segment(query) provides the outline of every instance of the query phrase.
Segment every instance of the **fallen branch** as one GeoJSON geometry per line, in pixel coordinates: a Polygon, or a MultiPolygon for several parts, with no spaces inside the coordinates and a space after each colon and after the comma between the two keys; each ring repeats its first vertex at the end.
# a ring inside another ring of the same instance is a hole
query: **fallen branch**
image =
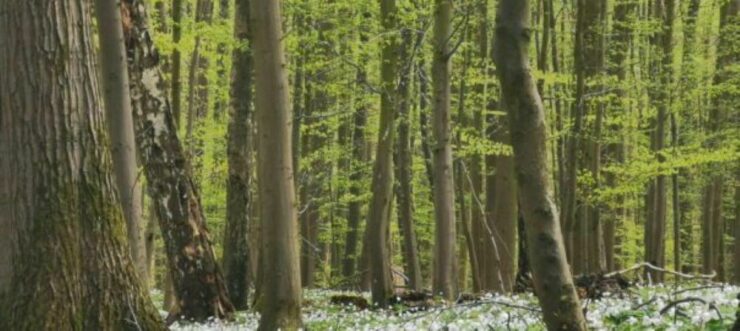
{"type": "Polygon", "coordinates": [[[617,271],[612,272],[604,275],[606,277],[612,277],[621,274],[636,270],[642,268],[647,268],[653,270],[670,274],[683,278],[688,279],[706,279],[708,280],[713,278],[716,276],[716,272],[714,271],[710,274],[701,274],[693,275],[667,269],[658,267],[650,263],[646,262],[642,262],[635,265],[629,268],[617,271]]]}
{"type": "Polygon", "coordinates": [[[683,303],[694,302],[700,302],[706,305],[710,308],[715,311],[719,318],[721,323],[723,322],[723,317],[721,313],[717,307],[712,303],[708,303],[704,300],[700,298],[694,297],[685,298],[673,301],[660,310],[660,315],[662,315],[672,308],[677,306],[683,303]]]}

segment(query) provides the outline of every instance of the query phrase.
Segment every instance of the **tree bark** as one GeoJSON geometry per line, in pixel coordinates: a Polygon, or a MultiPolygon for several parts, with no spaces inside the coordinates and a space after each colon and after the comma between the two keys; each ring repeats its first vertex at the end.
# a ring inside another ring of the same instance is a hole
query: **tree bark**
{"type": "Polygon", "coordinates": [[[402,29],[401,34],[402,44],[400,50],[399,58],[404,60],[399,69],[398,104],[398,126],[397,155],[395,159],[397,192],[396,197],[399,228],[403,238],[402,243],[406,275],[409,280],[409,288],[415,291],[421,290],[422,284],[422,278],[417,248],[416,231],[414,225],[414,220],[412,160],[410,125],[410,95],[411,71],[413,58],[409,52],[414,45],[412,41],[412,31],[408,29],[402,29]]]}
{"type": "Polygon", "coordinates": [[[740,170],[737,169],[735,179],[736,182],[735,187],[735,196],[734,198],[735,202],[734,239],[733,264],[734,266],[734,276],[733,280],[735,285],[740,285],[740,185],[737,183],[740,182],[740,170]]]}
{"type": "MultiPolygon", "coordinates": [[[[655,0],[653,16],[660,21],[662,29],[651,36],[650,44],[661,50],[660,55],[654,59],[653,65],[655,72],[660,73],[659,83],[649,91],[651,98],[657,105],[657,114],[652,126],[653,130],[651,141],[651,150],[656,153],[658,162],[664,162],[664,157],[659,153],[665,146],[665,129],[670,103],[670,95],[668,91],[671,83],[672,41],[674,10],[675,5],[674,0],[655,0]]],[[[648,242],[646,243],[645,260],[663,268],[665,263],[666,198],[666,175],[660,175],[651,183],[653,194],[653,203],[646,206],[652,209],[649,214],[653,217],[646,219],[645,225],[648,242]]],[[[664,274],[649,270],[650,278],[661,283],[664,274]]]]}
{"type": "Polygon", "coordinates": [[[379,128],[375,162],[372,180],[372,196],[369,208],[366,230],[367,234],[365,243],[367,249],[371,278],[372,302],[381,307],[387,307],[393,293],[393,287],[390,268],[390,254],[388,245],[389,225],[389,216],[393,193],[393,151],[396,111],[397,89],[396,82],[398,70],[398,36],[396,36],[397,16],[396,0],[380,0],[380,15],[382,30],[391,38],[383,43],[381,58],[381,76],[382,82],[380,124],[379,128]]]}
{"type": "Polygon", "coordinates": [[[182,86],[181,77],[181,62],[180,41],[182,37],[182,19],[184,7],[183,0],[172,0],[172,40],[174,47],[171,57],[171,94],[170,99],[172,103],[173,123],[174,121],[175,128],[180,128],[182,107],[181,104],[182,86]]]}
{"type": "Polygon", "coordinates": [[[113,186],[112,163],[108,148],[93,41],[91,7],[87,1],[68,0],[64,1],[3,1],[0,5],[0,41],[0,68],[4,74],[0,76],[0,150],[4,151],[0,163],[0,196],[11,199],[12,204],[0,204],[2,223],[13,227],[2,241],[12,240],[12,263],[8,290],[0,307],[0,330],[97,330],[132,329],[161,330],[165,329],[137,274],[127,249],[123,214],[113,186]]]}
{"type": "Polygon", "coordinates": [[[116,2],[101,0],[96,0],[95,5],[100,48],[101,74],[107,126],[110,139],[114,172],[118,194],[122,205],[127,229],[129,250],[137,272],[142,280],[147,280],[147,273],[145,250],[142,232],[142,224],[141,185],[137,180],[137,165],[131,102],[129,92],[129,82],[126,64],[126,58],[120,9],[116,2]]]}
{"type": "Polygon", "coordinates": [[[148,184],[148,192],[156,212],[165,245],[169,268],[177,298],[177,310],[171,312],[168,322],[181,318],[190,320],[203,321],[210,317],[229,318],[234,308],[228,299],[225,284],[211,245],[211,240],[198,194],[190,175],[188,162],[177,135],[173,114],[163,90],[163,77],[159,67],[159,57],[148,32],[145,5],[139,0],[124,0],[122,9],[131,87],[131,93],[138,150],[148,184]]]}
{"type": "Polygon", "coordinates": [[[239,44],[232,52],[232,67],[227,151],[228,155],[229,174],[227,190],[227,218],[224,235],[223,257],[224,275],[230,297],[236,309],[242,310],[247,308],[250,279],[248,231],[252,202],[251,189],[252,183],[251,179],[253,167],[251,142],[252,130],[252,54],[251,47],[246,46],[250,40],[251,28],[249,24],[249,0],[237,0],[235,4],[234,35],[239,44]]]}
{"type": "MultiPolygon", "coordinates": [[[[348,279],[355,278],[355,269],[358,263],[357,253],[357,243],[359,239],[361,216],[361,200],[360,195],[362,194],[361,183],[364,176],[364,168],[367,161],[366,157],[365,143],[365,128],[367,121],[367,109],[365,104],[360,103],[354,111],[354,126],[352,136],[352,156],[353,160],[350,167],[350,185],[349,192],[352,197],[348,207],[348,224],[349,228],[346,236],[346,240],[343,267],[343,276],[348,279]]],[[[357,70],[356,79],[358,85],[366,83],[366,72],[362,68],[357,70]]]]}
{"type": "Polygon", "coordinates": [[[262,248],[263,262],[261,266],[263,299],[262,315],[259,330],[296,330],[301,328],[301,288],[297,221],[292,163],[291,130],[291,118],[287,74],[287,69],[282,41],[283,35],[281,24],[282,19],[279,0],[251,0],[250,4],[253,33],[255,76],[255,98],[258,138],[258,171],[263,243],[262,248]]]}
{"type": "Polygon", "coordinates": [[[434,88],[433,123],[433,132],[434,136],[433,145],[434,179],[433,192],[434,190],[435,222],[436,226],[435,239],[433,290],[434,294],[440,294],[448,300],[452,300],[457,296],[455,249],[456,238],[454,202],[454,187],[451,144],[450,105],[451,48],[450,41],[452,34],[452,20],[453,4],[452,0],[435,0],[435,7],[433,79],[434,88]]]}
{"type": "Polygon", "coordinates": [[[575,290],[565,254],[565,250],[558,220],[558,212],[553,200],[550,173],[548,167],[546,141],[547,137],[543,106],[530,71],[528,55],[528,46],[530,37],[528,0],[502,0],[499,4],[496,26],[495,59],[502,88],[503,103],[509,114],[512,146],[514,150],[517,178],[527,235],[528,254],[533,272],[535,291],[543,310],[545,324],[551,330],[586,330],[586,323],[575,290]]]}
{"type": "MultiPolygon", "coordinates": [[[[489,184],[494,186],[495,192],[495,201],[489,222],[494,234],[492,240],[496,240],[499,253],[499,261],[496,266],[492,266],[500,276],[501,284],[492,288],[502,290],[507,293],[512,292],[516,275],[517,237],[517,220],[518,212],[516,179],[514,175],[515,168],[513,155],[498,155],[495,159],[495,167],[494,181],[489,184]]],[[[502,118],[495,134],[496,141],[510,146],[511,142],[509,131],[509,118],[502,118]]],[[[494,280],[498,282],[498,274],[494,280]]]]}
{"type": "MultiPolygon", "coordinates": [[[[628,55],[630,41],[632,33],[630,18],[636,9],[636,3],[619,1],[614,5],[613,26],[612,38],[610,39],[607,71],[610,75],[615,76],[618,82],[625,81],[627,70],[625,63],[628,55]]],[[[616,207],[607,209],[610,216],[604,223],[606,271],[612,271],[618,269],[618,245],[617,228],[621,225],[626,212],[624,205],[625,197],[619,196],[616,203],[616,207]]],[[[625,146],[624,141],[623,127],[618,124],[612,124],[609,129],[618,133],[619,139],[607,146],[607,156],[617,163],[623,163],[625,146]]],[[[623,97],[625,93],[619,88],[608,115],[617,114],[622,111],[624,104],[623,97]]],[[[605,176],[606,186],[613,187],[618,184],[616,176],[608,172],[605,176]]]]}

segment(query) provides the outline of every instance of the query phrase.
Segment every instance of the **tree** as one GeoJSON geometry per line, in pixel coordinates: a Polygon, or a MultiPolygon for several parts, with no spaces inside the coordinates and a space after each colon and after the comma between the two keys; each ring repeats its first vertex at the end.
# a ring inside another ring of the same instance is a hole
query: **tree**
{"type": "Polygon", "coordinates": [[[393,193],[393,151],[396,110],[397,88],[396,84],[398,63],[398,42],[395,34],[398,14],[395,0],[380,0],[380,16],[382,28],[390,39],[383,43],[381,58],[381,76],[382,82],[380,123],[371,188],[372,196],[369,208],[366,229],[367,234],[364,243],[367,248],[371,277],[372,302],[381,307],[387,306],[393,292],[390,265],[390,254],[388,245],[389,229],[389,216],[393,193]]]}
{"type": "Polygon", "coordinates": [[[164,326],[138,278],[125,243],[123,214],[112,184],[112,168],[104,122],[95,57],[90,8],[87,2],[70,0],[51,2],[4,1],[0,6],[4,18],[0,23],[0,38],[5,46],[0,48],[0,68],[6,73],[0,77],[0,147],[3,151],[1,180],[2,197],[12,197],[13,204],[1,204],[0,223],[12,225],[12,232],[4,234],[13,239],[11,278],[0,312],[0,328],[7,330],[27,330],[72,329],[91,330],[132,329],[163,330],[164,326]],[[17,50],[23,49],[25,54],[18,57],[17,50]]]}
{"type": "Polygon", "coordinates": [[[251,174],[253,169],[251,148],[252,130],[252,51],[252,45],[248,44],[251,32],[249,25],[249,0],[238,0],[236,4],[236,9],[234,25],[234,37],[240,44],[234,48],[232,56],[233,62],[231,85],[231,101],[228,132],[228,151],[229,173],[227,192],[227,220],[224,235],[225,239],[223,257],[224,275],[231,300],[236,309],[246,309],[248,304],[248,296],[250,280],[248,233],[248,226],[250,222],[250,211],[252,204],[252,199],[250,190],[252,185],[251,174]]]}
{"type": "Polygon", "coordinates": [[[496,23],[496,33],[494,58],[502,88],[503,103],[510,117],[510,130],[521,204],[526,228],[528,254],[533,274],[535,290],[543,310],[545,324],[551,330],[586,330],[586,324],[573,283],[572,277],[566,260],[565,249],[558,219],[558,212],[553,200],[550,173],[548,165],[546,142],[547,137],[543,106],[529,67],[528,46],[530,37],[529,20],[529,5],[527,0],[502,0],[499,4],[496,23]]]}
{"type": "Polygon", "coordinates": [[[263,304],[259,330],[298,330],[301,326],[301,288],[297,220],[293,179],[291,137],[291,116],[288,89],[287,72],[282,42],[283,34],[281,24],[282,19],[279,0],[252,0],[250,4],[253,33],[255,73],[255,99],[258,139],[258,158],[257,167],[263,242],[261,255],[263,262],[261,266],[263,304]]]}
{"type": "Polygon", "coordinates": [[[177,308],[169,313],[168,322],[181,318],[190,320],[203,321],[210,317],[227,318],[233,313],[234,308],[228,298],[225,283],[215,257],[199,196],[192,180],[187,159],[177,135],[173,112],[163,90],[164,81],[159,66],[159,58],[148,31],[145,7],[141,0],[124,0],[122,4],[124,31],[128,60],[137,147],[148,185],[148,193],[154,206],[165,246],[169,270],[177,297],[177,308]]]}
{"type": "Polygon", "coordinates": [[[402,242],[405,270],[408,277],[410,290],[420,291],[422,287],[422,278],[417,247],[416,231],[414,227],[414,216],[412,172],[412,159],[410,121],[410,95],[411,73],[413,57],[409,53],[415,45],[411,42],[412,38],[412,31],[404,27],[401,32],[402,44],[400,48],[399,58],[405,60],[399,69],[398,102],[398,128],[397,151],[395,159],[397,193],[396,193],[399,228],[403,238],[402,242]]]}
{"type": "Polygon", "coordinates": [[[452,33],[452,20],[453,4],[452,0],[435,0],[434,40],[433,85],[434,102],[433,107],[433,130],[434,196],[436,233],[435,238],[435,256],[433,284],[433,292],[442,294],[446,299],[451,300],[457,295],[455,249],[456,238],[454,202],[454,189],[450,126],[450,76],[452,51],[450,45],[452,33]]]}
{"type": "Polygon", "coordinates": [[[181,64],[182,58],[180,48],[181,47],[180,43],[182,36],[182,19],[184,7],[183,0],[172,0],[172,41],[175,46],[171,55],[171,94],[170,98],[172,105],[173,120],[176,128],[180,127],[182,110],[181,101],[182,90],[181,73],[181,64]]]}
{"type": "Polygon", "coordinates": [[[121,201],[126,222],[130,253],[141,280],[148,279],[144,242],[142,234],[142,212],[141,185],[137,181],[137,166],[132,111],[129,90],[129,85],[120,9],[116,2],[97,0],[95,6],[100,46],[103,93],[108,131],[110,138],[114,172],[119,197],[121,201]]]}
{"type": "MultiPolygon", "coordinates": [[[[659,50],[660,55],[653,60],[653,72],[660,73],[659,83],[653,85],[649,93],[653,102],[657,105],[657,116],[651,123],[652,130],[651,141],[651,150],[656,153],[658,162],[664,162],[666,158],[659,153],[665,146],[665,126],[670,105],[670,95],[669,91],[672,78],[672,41],[675,0],[655,0],[653,16],[661,22],[661,28],[651,36],[651,46],[659,50]]],[[[649,183],[647,204],[646,205],[648,217],[645,224],[645,260],[660,267],[665,265],[666,200],[666,175],[660,174],[657,178],[649,183]]],[[[648,270],[653,280],[662,281],[663,277],[662,273],[656,273],[648,270]]]]}

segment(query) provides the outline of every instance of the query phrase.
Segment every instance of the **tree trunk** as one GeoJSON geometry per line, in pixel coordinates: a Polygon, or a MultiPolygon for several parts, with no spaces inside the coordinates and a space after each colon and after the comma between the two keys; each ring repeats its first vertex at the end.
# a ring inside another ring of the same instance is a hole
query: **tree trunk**
{"type": "MultiPolygon", "coordinates": [[[[352,197],[348,207],[348,224],[349,228],[346,237],[345,249],[343,267],[343,276],[348,279],[355,278],[355,268],[358,263],[357,252],[357,243],[359,239],[361,216],[361,200],[360,196],[362,192],[361,186],[364,175],[364,168],[367,161],[365,147],[365,128],[367,121],[367,109],[365,104],[359,103],[354,112],[354,126],[352,136],[352,156],[353,160],[350,167],[350,185],[349,192],[352,197]]],[[[362,67],[357,72],[356,83],[359,85],[366,83],[366,73],[362,67]]],[[[360,97],[358,97],[358,102],[362,102],[360,97]]],[[[361,35],[361,41],[363,41],[363,36],[361,35]]]]}
{"type": "MultiPolygon", "coordinates": [[[[495,188],[495,201],[489,222],[493,231],[493,240],[496,240],[500,258],[497,266],[492,266],[500,276],[502,283],[492,289],[500,289],[507,293],[512,291],[516,274],[517,236],[517,218],[518,212],[516,179],[514,175],[515,168],[513,155],[497,155],[495,161],[495,170],[494,181],[489,183],[495,188]]],[[[508,127],[510,119],[501,117],[500,124],[495,134],[496,141],[503,144],[510,145],[511,141],[508,127]]]]}
{"type": "Polygon", "coordinates": [[[715,236],[713,232],[715,228],[711,225],[714,218],[712,214],[714,210],[713,208],[714,192],[712,183],[708,183],[703,189],[702,214],[702,272],[705,274],[710,274],[714,269],[712,262],[714,259],[713,244],[715,236]]]}
{"type": "MultiPolygon", "coordinates": [[[[632,33],[630,18],[636,9],[636,4],[628,2],[619,2],[614,5],[613,28],[612,36],[609,46],[609,58],[607,68],[607,72],[621,82],[625,81],[627,70],[625,63],[628,55],[630,41],[632,33]]],[[[616,207],[607,209],[609,217],[604,223],[606,271],[612,271],[618,269],[618,246],[617,229],[622,222],[625,215],[624,196],[619,196],[616,203],[616,207]]],[[[607,156],[617,163],[624,163],[624,133],[618,133],[619,140],[607,146],[607,156]]],[[[616,92],[616,97],[607,116],[621,112],[624,106],[624,93],[621,89],[616,92]]],[[[608,187],[618,186],[616,175],[607,172],[605,180],[608,187]]],[[[609,127],[613,132],[620,132],[624,128],[618,124],[614,124],[609,127]]]]}
{"type": "MultiPolygon", "coordinates": [[[[252,201],[251,192],[251,177],[253,169],[251,147],[252,126],[251,122],[252,112],[252,55],[251,48],[241,47],[235,47],[232,53],[231,100],[228,131],[228,144],[227,148],[229,168],[229,174],[227,190],[227,218],[224,235],[223,256],[224,276],[231,300],[237,310],[247,309],[250,280],[248,231],[252,201]]],[[[250,41],[251,27],[249,27],[249,0],[239,0],[235,3],[236,9],[234,21],[234,37],[240,43],[245,44],[250,41]]]]}
{"type": "MultiPolygon", "coordinates": [[[[473,277],[473,291],[478,292],[484,289],[484,282],[481,276],[481,265],[486,255],[481,249],[485,247],[483,243],[486,237],[485,230],[486,210],[477,203],[484,200],[484,180],[483,157],[479,152],[471,156],[470,175],[470,193],[472,197],[471,201],[470,244],[469,252],[473,277]]],[[[477,24],[477,36],[476,69],[493,77],[489,54],[488,11],[488,0],[477,1],[476,7],[478,11],[477,24]]],[[[487,139],[484,131],[485,119],[484,110],[489,111],[494,110],[489,94],[489,83],[486,81],[475,86],[475,91],[478,95],[479,103],[475,104],[473,120],[470,126],[474,131],[475,136],[481,139],[487,139]]],[[[457,185],[467,184],[465,171],[463,171],[457,185]]]]}
{"type": "Polygon", "coordinates": [[[740,182],[740,170],[737,170],[735,178],[736,182],[735,187],[735,195],[734,199],[735,201],[734,240],[733,262],[734,268],[734,276],[733,280],[735,285],[740,285],[740,185],[737,183],[740,182]]]}
{"type": "Polygon", "coordinates": [[[190,320],[203,321],[211,317],[228,318],[234,310],[228,298],[225,284],[214,254],[199,197],[188,170],[188,163],[177,135],[173,114],[162,89],[163,77],[159,65],[157,53],[147,29],[147,18],[144,4],[139,0],[126,0],[122,2],[124,17],[124,32],[128,55],[131,90],[137,145],[148,184],[148,193],[155,207],[168,259],[168,265],[177,297],[178,311],[171,312],[168,321],[182,318],[190,320]]]}
{"type": "Polygon", "coordinates": [[[95,4],[100,48],[101,74],[108,132],[110,139],[114,173],[119,196],[122,206],[127,229],[129,248],[134,265],[141,279],[146,281],[146,260],[144,243],[142,233],[142,224],[141,185],[137,181],[137,168],[132,111],[129,90],[129,82],[126,64],[126,58],[120,9],[116,2],[97,0],[95,4]]]}
{"type": "MultiPolygon", "coordinates": [[[[196,182],[196,186],[200,187],[203,168],[204,141],[201,134],[195,131],[202,131],[203,121],[207,115],[209,103],[208,71],[209,65],[209,58],[205,56],[207,42],[199,32],[195,37],[195,45],[191,57],[188,84],[188,105],[186,135],[186,144],[193,177],[196,182]]],[[[214,6],[213,0],[196,0],[195,24],[210,26],[212,21],[214,6]]]]}
{"type": "MultiPolygon", "coordinates": [[[[605,23],[606,10],[604,0],[578,0],[577,7],[576,33],[574,51],[574,63],[576,75],[576,85],[575,98],[572,108],[572,117],[574,124],[569,139],[567,165],[566,199],[563,209],[564,218],[563,223],[566,230],[566,237],[570,244],[569,253],[570,261],[573,265],[574,273],[589,272],[589,255],[599,256],[603,255],[599,248],[603,248],[603,244],[598,244],[602,238],[599,234],[589,234],[587,229],[592,228],[598,231],[600,226],[591,226],[590,222],[598,222],[589,213],[590,208],[584,198],[579,192],[577,185],[578,169],[583,166],[583,162],[579,162],[579,152],[582,147],[584,156],[592,153],[586,152],[586,144],[583,137],[584,118],[593,104],[588,97],[594,92],[593,88],[589,88],[589,80],[593,80],[600,74],[604,64],[603,37],[600,29],[605,23]],[[596,241],[596,245],[589,245],[589,238],[596,241]]],[[[591,171],[594,171],[595,163],[593,163],[591,171]]],[[[592,145],[595,150],[597,145],[592,145]]]]}
{"type": "MultiPolygon", "coordinates": [[[[650,44],[661,50],[661,54],[654,59],[653,69],[660,74],[660,83],[653,87],[649,93],[653,102],[657,104],[657,114],[655,119],[652,123],[653,132],[651,140],[651,150],[656,153],[658,162],[664,162],[664,157],[657,153],[663,149],[665,144],[665,124],[668,116],[667,112],[670,105],[670,96],[668,91],[671,83],[672,39],[674,9],[675,5],[674,0],[655,0],[653,16],[660,21],[662,29],[651,36],[650,44]]],[[[645,260],[660,267],[665,266],[665,242],[666,216],[666,180],[665,175],[658,175],[652,184],[654,196],[653,203],[649,205],[651,217],[647,219],[645,224],[647,237],[645,260]]],[[[651,279],[662,283],[663,273],[648,270],[651,279]]]]}
{"type": "Polygon", "coordinates": [[[179,128],[181,121],[181,112],[182,108],[181,103],[182,88],[181,75],[181,61],[180,42],[182,35],[182,19],[184,7],[183,0],[172,0],[172,40],[174,47],[171,56],[171,95],[170,99],[172,103],[172,115],[175,128],[179,128]]]}
{"type": "Polygon", "coordinates": [[[586,330],[586,324],[575,289],[566,258],[562,235],[560,231],[557,208],[554,203],[548,166],[546,141],[547,137],[544,110],[531,73],[528,60],[529,28],[529,6],[526,0],[502,0],[499,4],[496,27],[495,59],[502,88],[503,103],[510,117],[511,141],[514,150],[517,178],[527,235],[528,256],[532,267],[535,289],[543,311],[545,323],[550,330],[586,330]]]}
{"type": "Polygon", "coordinates": [[[398,36],[396,36],[397,17],[398,13],[395,0],[380,0],[382,29],[390,39],[383,43],[381,59],[381,73],[382,85],[380,123],[378,137],[375,162],[372,180],[372,197],[368,212],[367,233],[365,244],[368,248],[368,259],[371,276],[371,290],[373,303],[381,307],[387,306],[393,293],[393,287],[390,268],[390,254],[388,245],[389,217],[393,191],[393,152],[397,90],[396,82],[398,70],[398,36]]]}
{"type": "MultiPolygon", "coordinates": [[[[0,76],[0,149],[4,154],[0,161],[0,196],[12,198],[12,204],[0,204],[0,223],[12,226],[10,233],[4,232],[3,241],[12,240],[11,278],[4,301],[0,303],[0,330],[99,330],[132,329],[161,330],[165,329],[137,274],[127,249],[123,214],[113,186],[112,167],[104,121],[94,49],[90,4],[85,1],[3,1],[0,5],[0,41],[0,68],[4,74],[0,76]]],[[[120,42],[120,37],[105,35],[115,42],[120,42]]],[[[98,7],[103,12],[110,14],[110,7],[98,7]]],[[[111,32],[104,27],[100,33],[111,32]]]]}
{"type": "Polygon", "coordinates": [[[259,330],[295,330],[301,328],[301,288],[297,220],[293,179],[291,137],[291,118],[286,63],[282,41],[283,35],[281,24],[282,19],[279,1],[271,0],[251,0],[250,5],[253,34],[255,73],[255,98],[258,138],[258,171],[263,243],[262,248],[263,262],[261,266],[263,299],[263,306],[259,330]]]}
{"type": "Polygon", "coordinates": [[[433,189],[434,193],[435,219],[436,228],[435,239],[433,290],[434,294],[440,294],[448,300],[453,300],[457,295],[455,249],[456,238],[454,202],[454,187],[451,144],[450,103],[451,48],[449,43],[452,33],[452,19],[453,5],[452,0],[435,0],[435,6],[433,78],[434,90],[433,121],[433,129],[434,137],[433,141],[434,183],[433,189]]]}
{"type": "Polygon", "coordinates": [[[409,53],[412,47],[412,31],[404,28],[401,32],[402,46],[401,44],[399,58],[404,60],[399,71],[398,102],[398,133],[396,166],[397,181],[396,179],[397,191],[396,197],[399,228],[403,238],[402,243],[406,275],[409,280],[409,288],[415,291],[421,290],[422,284],[422,278],[417,248],[416,231],[414,227],[412,169],[412,159],[410,125],[410,102],[411,66],[413,59],[409,53]]]}

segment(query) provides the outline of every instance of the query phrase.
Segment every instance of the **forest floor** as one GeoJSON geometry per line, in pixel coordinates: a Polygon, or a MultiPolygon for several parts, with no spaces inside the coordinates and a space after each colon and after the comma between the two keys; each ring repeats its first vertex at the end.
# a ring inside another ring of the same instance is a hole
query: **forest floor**
{"type": "MultiPolygon", "coordinates": [[[[352,305],[339,305],[333,302],[338,297],[361,296],[369,300],[369,293],[346,292],[330,290],[306,290],[304,294],[303,321],[307,330],[545,330],[536,299],[532,294],[520,294],[508,296],[486,295],[452,305],[430,300],[420,306],[410,307],[402,303],[386,310],[370,309],[360,309],[352,305]]],[[[727,330],[731,328],[737,310],[740,287],[714,283],[710,284],[686,283],[674,285],[668,283],[664,285],[648,286],[633,286],[615,293],[604,293],[601,299],[584,299],[585,310],[590,329],[595,330],[727,330]]],[[[259,314],[251,312],[239,312],[234,322],[216,322],[205,324],[176,324],[171,328],[177,331],[216,330],[223,331],[256,330],[259,320],[259,314]]],[[[155,300],[161,299],[161,294],[154,293],[155,300]]]]}

